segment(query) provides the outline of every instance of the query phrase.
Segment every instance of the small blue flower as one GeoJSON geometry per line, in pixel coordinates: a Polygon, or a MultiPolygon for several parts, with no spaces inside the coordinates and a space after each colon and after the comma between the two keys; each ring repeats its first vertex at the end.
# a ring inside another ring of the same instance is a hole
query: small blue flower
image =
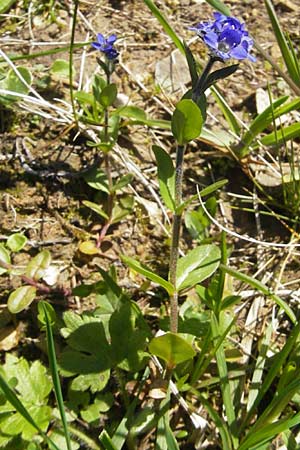
{"type": "Polygon", "coordinates": [[[224,61],[231,58],[234,58],[239,60],[248,59],[253,62],[257,60],[249,53],[253,45],[253,41],[249,36],[248,32],[245,29],[245,25],[235,18],[226,16],[218,12],[214,12],[215,21],[208,21],[200,23],[188,29],[196,32],[201,39],[203,40],[210,50],[212,55],[222,59],[224,61]]]}
{"type": "Polygon", "coordinates": [[[113,60],[117,58],[119,53],[117,51],[114,47],[114,44],[117,38],[118,37],[114,34],[111,35],[107,38],[104,37],[103,34],[99,33],[97,35],[97,42],[92,42],[92,46],[100,51],[104,53],[108,60],[113,60]]]}

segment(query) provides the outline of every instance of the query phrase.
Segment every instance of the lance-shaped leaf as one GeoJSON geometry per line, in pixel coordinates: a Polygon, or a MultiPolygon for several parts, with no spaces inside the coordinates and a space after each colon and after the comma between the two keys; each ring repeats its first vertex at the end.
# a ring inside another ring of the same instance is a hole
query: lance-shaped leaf
{"type": "Polygon", "coordinates": [[[191,288],[213,274],[219,265],[221,256],[220,249],[216,245],[208,244],[197,247],[189,252],[187,255],[178,260],[177,271],[176,289],[180,291],[187,288],[191,288]]]}
{"type": "Polygon", "coordinates": [[[197,66],[193,55],[190,49],[186,43],[187,42],[183,42],[184,46],[185,54],[188,65],[192,83],[192,87],[193,89],[196,85],[198,78],[197,66]]]}
{"type": "Polygon", "coordinates": [[[169,295],[170,295],[174,294],[175,290],[173,285],[169,282],[158,275],[152,271],[146,266],[142,264],[134,259],[127,256],[122,255],[121,258],[124,263],[129,267],[138,273],[139,273],[155,283],[159,284],[162,287],[167,291],[169,295]]]}
{"type": "Polygon", "coordinates": [[[225,79],[227,77],[231,75],[238,69],[239,65],[240,64],[233,64],[235,65],[228,66],[213,72],[208,76],[205,82],[200,91],[200,93],[204,93],[207,89],[219,80],[221,79],[225,79]]]}

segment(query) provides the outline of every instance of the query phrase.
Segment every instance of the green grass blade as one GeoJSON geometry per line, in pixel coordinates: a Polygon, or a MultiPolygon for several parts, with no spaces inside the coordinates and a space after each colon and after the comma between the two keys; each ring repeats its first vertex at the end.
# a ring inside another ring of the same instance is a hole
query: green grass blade
{"type": "Polygon", "coordinates": [[[300,322],[298,322],[291,332],[289,337],[286,342],[284,346],[277,355],[265,378],[263,383],[259,390],[258,394],[255,399],[241,427],[241,433],[246,426],[247,426],[253,415],[257,406],[261,401],[275,379],[281,371],[283,366],[289,355],[294,348],[300,333],[300,322]]]}
{"type": "Polygon", "coordinates": [[[230,10],[224,3],[219,0],[206,0],[206,4],[207,3],[210,5],[215,9],[223,14],[227,16],[230,16],[231,14],[230,10]]]}
{"type": "MultiPolygon", "coordinates": [[[[70,50],[70,45],[65,45],[60,47],[33,53],[24,55],[17,55],[11,54],[7,55],[11,61],[14,61],[29,60],[45,56],[54,55],[54,54],[63,53],[70,50]]],[[[90,42],[74,43],[73,47],[74,49],[83,47],[91,44],[92,41],[88,41],[90,42]]],[[[0,63],[1,63],[5,62],[5,58],[0,58],[0,63]]]]}
{"type": "Polygon", "coordinates": [[[167,20],[152,0],[144,0],[144,2],[151,11],[154,16],[155,16],[162,26],[164,30],[174,43],[175,45],[180,51],[184,56],[185,54],[185,50],[183,42],[181,40],[170,25],[167,20]]]}
{"type": "Polygon", "coordinates": [[[300,422],[300,412],[294,416],[295,417],[280,420],[274,423],[268,425],[261,430],[257,432],[252,434],[248,434],[245,440],[241,444],[238,448],[238,450],[248,450],[253,447],[253,446],[263,442],[268,443],[271,439],[287,430],[299,424],[300,422]]]}
{"type": "Polygon", "coordinates": [[[286,302],[276,295],[271,292],[268,287],[259,281],[249,276],[227,266],[220,264],[219,268],[225,271],[225,272],[239,280],[244,282],[261,292],[265,295],[270,297],[278,306],[284,310],[284,311],[294,324],[296,323],[296,317],[293,311],[286,302]]]}
{"type": "Polygon", "coordinates": [[[292,42],[288,34],[287,37],[287,38],[289,46],[291,52],[293,57],[294,63],[297,73],[298,78],[300,81],[300,60],[299,60],[292,42]]]}
{"type": "Polygon", "coordinates": [[[264,369],[267,357],[267,352],[269,348],[272,334],[274,330],[273,327],[272,320],[267,328],[265,335],[261,343],[259,354],[257,358],[256,362],[251,381],[248,399],[247,406],[247,412],[249,412],[252,408],[260,391],[261,383],[262,385],[262,380],[264,373],[264,369]]]}
{"type": "MultiPolygon", "coordinates": [[[[267,146],[279,145],[288,141],[289,140],[297,138],[300,136],[300,123],[295,123],[293,124],[282,128],[271,133],[261,138],[260,141],[263,144],[267,146]]],[[[258,145],[256,145],[252,148],[254,148],[258,147],[258,145]]]]}
{"type": "Polygon", "coordinates": [[[259,416],[251,430],[248,434],[252,433],[254,434],[258,432],[258,430],[263,430],[267,424],[269,424],[275,421],[285,409],[288,404],[292,398],[299,390],[300,385],[300,381],[299,377],[289,383],[280,390],[277,391],[271,402],[263,412],[259,416]]]}
{"type": "Polygon", "coordinates": [[[51,449],[56,450],[60,450],[55,444],[40,428],[36,423],[23,404],[18,398],[15,393],[10,387],[4,379],[0,373],[0,388],[3,392],[7,401],[8,401],[25,420],[34,427],[48,444],[51,449]]]}
{"type": "Polygon", "coordinates": [[[62,421],[67,448],[68,450],[72,450],[71,441],[66,418],[63,399],[60,382],[58,371],[54,341],[53,336],[52,329],[48,312],[45,302],[41,302],[41,307],[44,313],[45,317],[46,329],[47,343],[49,363],[51,371],[55,393],[62,421]]]}
{"type": "Polygon", "coordinates": [[[293,53],[290,48],[282,30],[273,6],[271,0],[264,0],[265,4],[272,26],[276,39],[281,51],[282,56],[290,76],[295,83],[300,87],[300,81],[299,74],[297,68],[295,64],[293,53]]]}
{"type": "Polygon", "coordinates": [[[236,118],[234,113],[224,98],[216,88],[213,88],[212,90],[214,97],[218,104],[230,128],[235,134],[239,136],[240,134],[240,126],[236,118]]]}
{"type": "MultiPolygon", "coordinates": [[[[238,441],[237,438],[236,421],[236,417],[233,403],[232,398],[233,393],[231,391],[230,380],[229,382],[228,372],[225,354],[223,345],[220,345],[216,352],[216,358],[218,369],[222,394],[223,402],[231,435],[232,442],[233,444],[233,448],[237,448],[238,441]]],[[[212,332],[212,338],[218,340],[221,334],[219,324],[216,317],[213,313],[212,316],[211,326],[212,332]]]]}
{"type": "Polygon", "coordinates": [[[251,124],[248,131],[244,135],[241,142],[234,151],[240,157],[245,156],[248,152],[248,148],[259,133],[264,130],[267,126],[273,122],[274,118],[276,118],[275,114],[277,108],[283,104],[288,98],[288,96],[283,96],[276,100],[254,119],[251,124]]]}
{"type": "Polygon", "coordinates": [[[227,426],[222,417],[219,416],[219,415],[211,404],[201,395],[199,391],[193,388],[191,388],[191,392],[198,398],[199,398],[201,405],[203,405],[206,410],[213,420],[214,425],[218,428],[222,441],[222,450],[232,450],[232,446],[231,442],[230,433],[227,426]]]}
{"type": "Polygon", "coordinates": [[[99,440],[101,444],[105,450],[119,450],[120,448],[121,447],[116,447],[113,443],[113,442],[106,430],[104,429],[101,433],[99,437],[99,440]]]}

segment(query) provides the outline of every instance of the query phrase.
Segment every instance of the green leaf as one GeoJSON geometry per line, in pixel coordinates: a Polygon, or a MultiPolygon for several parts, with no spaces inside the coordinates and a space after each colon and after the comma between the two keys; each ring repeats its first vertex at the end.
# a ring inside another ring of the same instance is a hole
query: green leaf
{"type": "Polygon", "coordinates": [[[125,217],[132,212],[134,204],[134,197],[131,195],[125,195],[123,196],[118,198],[114,205],[112,212],[111,222],[112,224],[117,223],[123,219],[125,217]]]}
{"type": "Polygon", "coordinates": [[[167,207],[173,212],[175,212],[175,172],[173,163],[171,158],[167,152],[162,148],[158,146],[154,145],[152,148],[153,152],[154,152],[157,164],[160,192],[163,199],[167,207]]]}
{"type": "Polygon", "coordinates": [[[184,42],[183,42],[185,53],[188,65],[192,83],[192,91],[194,87],[195,88],[198,78],[197,66],[193,55],[188,45],[184,42]]]}
{"type": "Polygon", "coordinates": [[[222,179],[224,180],[220,180],[208,186],[200,191],[199,193],[201,197],[209,195],[222,187],[229,182],[228,181],[227,179],[226,179],[222,179]]]}
{"type": "Polygon", "coordinates": [[[119,450],[119,448],[114,445],[112,440],[106,430],[104,429],[99,436],[99,440],[101,444],[105,450],[119,450]]]}
{"type": "Polygon", "coordinates": [[[49,321],[50,321],[51,325],[54,325],[56,321],[56,314],[55,310],[52,305],[47,302],[40,301],[37,306],[38,306],[38,319],[41,324],[44,325],[49,321]],[[45,312],[45,308],[47,311],[47,319],[45,313],[45,312]]]}
{"type": "MultiPolygon", "coordinates": [[[[50,450],[60,450],[43,431],[48,428],[51,417],[51,408],[45,405],[47,396],[52,387],[48,377],[45,374],[46,370],[38,360],[29,368],[28,362],[23,358],[19,359],[7,353],[6,362],[2,367],[2,372],[12,385],[13,380],[17,390],[22,398],[22,403],[17,395],[0,373],[0,387],[12,408],[7,409],[8,414],[6,414],[5,420],[1,420],[1,430],[5,429],[14,436],[22,433],[22,437],[26,440],[31,440],[34,435],[38,432],[49,446],[50,450]]],[[[0,406],[0,411],[3,411],[7,404],[0,406]]]]}
{"type": "Polygon", "coordinates": [[[138,107],[134,106],[125,106],[118,108],[111,113],[114,115],[118,115],[123,118],[135,119],[136,120],[141,122],[142,124],[146,119],[147,121],[147,116],[144,110],[138,107]]]}
{"type": "MultiPolygon", "coordinates": [[[[70,66],[68,61],[62,59],[59,59],[55,60],[50,69],[50,72],[53,74],[63,78],[69,78],[70,66]]],[[[74,74],[74,70],[73,68],[73,72],[74,74]]]]}
{"type": "Polygon", "coordinates": [[[169,295],[170,295],[174,294],[175,290],[173,285],[169,282],[162,278],[158,275],[151,271],[147,266],[143,265],[138,261],[130,257],[122,255],[121,258],[124,263],[129,267],[138,273],[144,276],[155,283],[159,284],[162,287],[167,291],[169,295]]]}
{"type": "Polygon", "coordinates": [[[49,251],[48,250],[44,250],[39,253],[33,258],[31,260],[27,266],[26,269],[26,273],[25,271],[26,276],[35,280],[38,280],[43,277],[46,269],[50,266],[51,260],[51,255],[49,251]]]}
{"type": "Polygon", "coordinates": [[[248,131],[244,135],[240,144],[235,148],[233,148],[234,152],[241,158],[245,156],[248,152],[248,148],[257,135],[262,131],[268,127],[278,115],[275,110],[281,105],[286,102],[289,96],[283,96],[276,100],[254,119],[251,124],[248,131]]]}
{"type": "Polygon", "coordinates": [[[163,335],[156,337],[152,339],[149,345],[149,351],[153,354],[166,361],[169,367],[173,367],[178,364],[193,358],[196,353],[192,346],[185,338],[178,334],[168,332],[163,335]]]}
{"type": "Polygon", "coordinates": [[[109,217],[108,217],[107,213],[104,212],[102,208],[102,207],[97,204],[96,203],[85,200],[82,203],[87,207],[91,209],[105,219],[108,220],[109,217]]]}
{"type": "MultiPolygon", "coordinates": [[[[237,448],[237,443],[238,441],[236,436],[237,432],[236,426],[236,418],[235,411],[232,399],[233,395],[232,382],[230,382],[228,374],[228,369],[224,350],[224,346],[223,341],[216,351],[216,358],[217,364],[223,403],[226,413],[228,423],[231,434],[231,438],[235,448],[237,448]]],[[[220,325],[214,313],[212,313],[211,319],[211,323],[212,337],[215,339],[219,339],[222,334],[222,316],[220,318],[220,325]]]]}
{"type": "Polygon", "coordinates": [[[11,7],[12,6],[13,6],[15,2],[16,4],[16,0],[0,0],[0,14],[3,14],[7,12],[11,7]]]}
{"type": "Polygon", "coordinates": [[[8,238],[6,244],[9,249],[14,252],[17,252],[24,248],[27,242],[27,237],[20,233],[15,233],[8,238]]]}
{"type": "MultiPolygon", "coordinates": [[[[7,74],[6,77],[0,80],[0,89],[6,90],[14,92],[18,94],[28,94],[29,89],[20,78],[21,77],[29,86],[32,81],[32,77],[30,72],[27,68],[23,67],[18,67],[17,69],[20,76],[17,75],[14,70],[10,69],[7,74]]],[[[5,103],[3,104],[8,104],[15,101],[19,101],[20,99],[19,97],[11,95],[0,95],[0,102],[5,103]]]]}
{"type": "Polygon", "coordinates": [[[233,65],[224,67],[224,68],[215,71],[209,74],[200,93],[204,93],[207,89],[219,80],[221,79],[225,79],[227,77],[231,75],[238,69],[239,65],[240,64],[235,64],[233,65]]]}
{"type": "Polygon", "coordinates": [[[109,381],[110,377],[110,371],[108,368],[107,370],[103,370],[97,373],[93,373],[81,375],[78,375],[71,383],[71,388],[75,391],[79,391],[84,392],[90,389],[92,393],[98,392],[103,390],[106,386],[109,381]]]}
{"type": "Polygon", "coordinates": [[[149,356],[145,351],[147,338],[151,336],[150,330],[139,311],[135,311],[131,302],[125,302],[112,315],[109,322],[109,330],[111,341],[111,353],[114,364],[123,369],[129,371],[136,372],[145,366],[149,356]]]}
{"type": "MultiPolygon", "coordinates": [[[[271,133],[265,136],[263,136],[260,140],[261,143],[268,146],[279,145],[288,141],[289,140],[297,138],[300,136],[300,123],[295,123],[286,127],[283,127],[278,130],[271,133]]],[[[256,148],[259,146],[257,145],[252,148],[256,148]]]]}
{"type": "Polygon", "coordinates": [[[231,12],[229,8],[226,6],[225,5],[222,1],[218,0],[207,0],[205,1],[215,9],[223,14],[227,16],[231,16],[231,12]]]}
{"type": "Polygon", "coordinates": [[[101,104],[104,108],[107,108],[113,104],[116,99],[117,95],[117,88],[116,84],[113,83],[108,85],[103,88],[99,96],[99,100],[101,104]]]}
{"type": "Polygon", "coordinates": [[[176,289],[179,291],[188,288],[194,287],[194,286],[210,276],[215,272],[219,265],[221,256],[220,249],[216,246],[212,244],[206,244],[198,247],[192,250],[185,256],[179,259],[177,264],[176,289]]]}
{"type": "Polygon", "coordinates": [[[158,20],[162,26],[164,30],[174,43],[176,47],[180,50],[182,54],[185,54],[185,51],[184,46],[182,42],[168,22],[164,16],[157,7],[152,0],[144,0],[144,2],[148,7],[151,11],[152,13],[158,20]]]}
{"type": "Polygon", "coordinates": [[[133,175],[131,174],[126,174],[118,179],[112,187],[111,192],[115,192],[122,189],[132,182],[133,178],[133,175]]]}
{"type": "Polygon", "coordinates": [[[53,382],[54,390],[58,406],[63,427],[63,429],[67,450],[72,450],[71,445],[71,441],[66,416],[63,398],[59,375],[58,370],[53,333],[52,332],[51,317],[48,313],[49,307],[50,305],[46,302],[42,301],[40,309],[43,311],[45,320],[46,328],[47,346],[49,363],[53,382]]]}
{"type": "Polygon", "coordinates": [[[99,169],[95,167],[84,174],[84,179],[88,185],[94,189],[104,192],[108,194],[109,194],[109,189],[107,177],[106,173],[101,169],[99,169]]]}
{"type": "MultiPolygon", "coordinates": [[[[64,433],[62,429],[52,428],[51,431],[51,438],[54,443],[59,447],[59,450],[68,450],[67,446],[66,445],[65,437],[64,433]]],[[[71,441],[71,450],[78,450],[81,446],[75,439],[75,435],[73,440],[72,438],[71,441]]]]}
{"type": "Polygon", "coordinates": [[[200,110],[193,100],[189,99],[182,99],[177,105],[172,117],[171,128],[172,126],[172,132],[174,137],[180,145],[185,144],[196,138],[200,135],[203,123],[203,118],[200,110]]]}
{"type": "Polygon", "coordinates": [[[93,106],[95,101],[94,98],[94,96],[90,93],[88,93],[84,91],[76,91],[74,97],[81,105],[88,105],[93,106]]]}
{"type": "Polygon", "coordinates": [[[24,358],[18,358],[14,356],[7,356],[4,366],[5,374],[8,380],[13,379],[17,379],[16,389],[26,403],[35,405],[42,404],[48,396],[52,389],[52,386],[46,369],[38,360],[29,365],[28,361],[24,358]]]}
{"type": "Polygon", "coordinates": [[[8,299],[7,305],[8,309],[11,313],[16,314],[20,312],[26,308],[32,303],[36,296],[36,288],[37,287],[25,285],[27,286],[22,286],[13,291],[10,295],[8,299]]]}
{"type": "Polygon", "coordinates": [[[4,274],[8,269],[1,267],[1,261],[6,264],[10,265],[11,263],[10,253],[6,247],[5,248],[4,244],[0,244],[0,275],[4,274]]]}
{"type": "Polygon", "coordinates": [[[277,16],[271,1],[269,0],[265,0],[265,3],[268,14],[271,21],[273,30],[283,58],[289,74],[292,79],[298,86],[300,85],[299,70],[294,59],[293,54],[286,39],[282,30],[277,16]]]}
{"type": "Polygon", "coordinates": [[[237,279],[246,283],[261,292],[265,295],[270,297],[280,308],[282,308],[293,323],[296,323],[296,317],[293,311],[287,303],[279,297],[271,292],[269,288],[258,280],[229,267],[222,264],[221,263],[220,268],[230,275],[231,275],[237,279]]]}
{"type": "Polygon", "coordinates": [[[212,88],[212,92],[214,97],[218,104],[231,130],[238,136],[240,136],[240,131],[241,127],[239,122],[237,119],[236,115],[228,104],[225,98],[221,94],[218,90],[217,88],[212,88]]]}

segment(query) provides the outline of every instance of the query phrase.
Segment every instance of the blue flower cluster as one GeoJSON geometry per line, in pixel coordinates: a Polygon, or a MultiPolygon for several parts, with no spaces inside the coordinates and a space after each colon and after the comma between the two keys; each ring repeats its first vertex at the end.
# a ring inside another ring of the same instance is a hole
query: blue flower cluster
{"type": "Polygon", "coordinates": [[[248,32],[245,29],[245,25],[235,18],[226,16],[218,12],[214,12],[215,21],[209,21],[200,23],[193,27],[188,28],[196,32],[201,38],[210,50],[212,55],[222,59],[224,61],[231,58],[234,58],[239,60],[248,59],[253,62],[257,60],[249,53],[253,45],[253,41],[249,36],[248,32]]]}
{"type": "Polygon", "coordinates": [[[104,53],[108,60],[115,60],[118,56],[119,53],[117,51],[114,47],[114,44],[117,38],[117,36],[113,34],[106,38],[101,33],[97,33],[97,42],[92,42],[92,46],[100,51],[104,53]]]}

